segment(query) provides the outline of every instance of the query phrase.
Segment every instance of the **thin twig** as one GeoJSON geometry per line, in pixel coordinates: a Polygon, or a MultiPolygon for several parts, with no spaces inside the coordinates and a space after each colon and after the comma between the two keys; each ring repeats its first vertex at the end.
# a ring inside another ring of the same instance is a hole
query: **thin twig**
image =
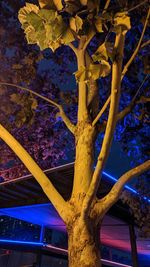
{"type": "Polygon", "coordinates": [[[0,82],[0,85],[9,86],[15,87],[27,92],[32,93],[34,95],[35,95],[44,100],[53,106],[57,107],[59,109],[60,107],[61,106],[54,101],[49,99],[48,98],[41,95],[28,88],[18,85],[10,83],[0,82]]]}
{"type": "Polygon", "coordinates": [[[146,46],[150,45],[150,40],[149,40],[145,42],[141,45],[142,50],[145,46],[146,46]]]}
{"type": "Polygon", "coordinates": [[[103,14],[106,12],[109,6],[111,0],[107,0],[102,13],[103,14]]]}
{"type": "Polygon", "coordinates": [[[32,90],[25,87],[10,83],[0,82],[0,85],[9,86],[15,87],[27,92],[31,93],[36,96],[46,101],[52,106],[54,106],[58,108],[60,112],[60,116],[61,116],[64,122],[67,127],[73,134],[75,133],[75,129],[76,127],[70,120],[65,113],[62,106],[54,101],[49,99],[48,98],[41,95],[33,91],[32,90]]]}
{"type": "Polygon", "coordinates": [[[147,74],[139,87],[132,101],[136,101],[135,100],[139,92],[143,86],[145,82],[150,75],[148,74],[147,74]]]}
{"type": "Polygon", "coordinates": [[[123,78],[127,71],[129,67],[138,53],[143,39],[144,35],[148,22],[150,14],[150,8],[149,8],[146,19],[143,29],[140,39],[136,48],[131,57],[124,67],[122,73],[122,78],[123,78]]]}
{"type": "Polygon", "coordinates": [[[94,120],[92,124],[92,126],[96,126],[95,125],[98,121],[102,115],[104,113],[110,102],[110,96],[109,96],[102,108],[94,120]]]}
{"type": "Polygon", "coordinates": [[[133,7],[128,10],[127,12],[130,12],[138,8],[148,2],[148,0],[146,0],[133,7]]]}

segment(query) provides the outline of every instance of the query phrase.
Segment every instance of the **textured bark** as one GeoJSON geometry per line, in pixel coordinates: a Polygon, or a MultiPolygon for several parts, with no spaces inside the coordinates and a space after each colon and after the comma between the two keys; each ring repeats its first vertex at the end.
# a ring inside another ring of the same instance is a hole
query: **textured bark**
{"type": "Polygon", "coordinates": [[[92,127],[91,123],[87,122],[79,122],[77,128],[75,136],[76,136],[76,152],[75,167],[74,182],[73,191],[73,195],[82,194],[86,194],[87,191],[89,187],[92,177],[93,173],[94,155],[94,147],[96,133],[95,128],[96,127],[92,127]]]}
{"type": "Polygon", "coordinates": [[[68,251],[69,263],[69,267],[101,267],[100,254],[99,231],[99,227],[94,225],[94,224],[95,223],[90,220],[86,222],[81,221],[78,217],[71,225],[68,229],[68,236],[69,234],[68,243],[68,251]]]}

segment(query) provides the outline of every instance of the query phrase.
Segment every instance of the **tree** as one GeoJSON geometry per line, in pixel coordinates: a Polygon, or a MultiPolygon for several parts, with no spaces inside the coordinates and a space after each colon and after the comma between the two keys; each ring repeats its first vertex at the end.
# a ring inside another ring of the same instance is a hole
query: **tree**
{"type": "MultiPolygon", "coordinates": [[[[12,149],[39,183],[47,196],[54,206],[65,223],[67,228],[69,239],[68,243],[69,259],[69,266],[72,267],[79,265],[83,267],[101,267],[100,259],[98,234],[103,217],[110,208],[118,199],[124,185],[134,177],[138,176],[150,168],[150,161],[147,160],[122,175],[115,184],[107,195],[99,200],[96,195],[104,167],[107,160],[117,124],[117,122],[125,118],[139,103],[146,104],[148,100],[147,94],[141,96],[137,98],[138,89],[129,104],[126,99],[123,103],[127,106],[119,112],[119,104],[122,93],[121,87],[121,83],[134,59],[141,48],[146,46],[148,42],[142,42],[149,19],[150,11],[147,7],[145,8],[147,13],[142,32],[136,48],[127,62],[123,62],[125,43],[125,38],[129,38],[128,33],[132,27],[130,21],[130,12],[136,10],[148,1],[130,7],[126,1],[124,5],[120,2],[121,7],[117,8],[116,3],[108,1],[102,7],[98,1],[84,0],[81,1],[39,0],[39,5],[27,3],[19,12],[19,19],[29,44],[38,44],[41,50],[50,48],[54,51],[63,45],[69,46],[74,52],[77,62],[77,70],[75,74],[76,80],[78,84],[78,99],[77,122],[73,123],[67,115],[62,105],[48,98],[44,97],[46,101],[57,108],[62,119],[69,130],[73,135],[75,139],[75,155],[74,178],[72,194],[69,200],[65,201],[57,191],[38,165],[29,154],[17,140],[4,126],[0,125],[0,136],[5,143],[12,149]],[[99,100],[99,93],[100,89],[96,80],[108,77],[107,82],[111,83],[110,95],[99,111],[101,100],[99,100]],[[95,143],[98,137],[104,131],[101,147],[97,160],[95,169],[94,166],[94,157],[95,143]]],[[[43,96],[33,91],[22,86],[17,86],[21,89],[29,92],[43,99],[43,96]]],[[[1,82],[1,85],[12,85],[11,83],[1,82]]],[[[127,91],[125,95],[127,98],[127,91]]]]}

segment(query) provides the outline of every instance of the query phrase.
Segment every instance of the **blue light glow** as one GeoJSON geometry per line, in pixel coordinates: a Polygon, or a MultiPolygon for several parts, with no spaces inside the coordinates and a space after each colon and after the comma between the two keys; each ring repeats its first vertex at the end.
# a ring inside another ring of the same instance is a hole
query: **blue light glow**
{"type": "Polygon", "coordinates": [[[0,239],[0,242],[3,243],[8,243],[17,244],[28,245],[39,246],[43,246],[44,244],[40,242],[36,242],[22,241],[14,240],[0,239]]]}

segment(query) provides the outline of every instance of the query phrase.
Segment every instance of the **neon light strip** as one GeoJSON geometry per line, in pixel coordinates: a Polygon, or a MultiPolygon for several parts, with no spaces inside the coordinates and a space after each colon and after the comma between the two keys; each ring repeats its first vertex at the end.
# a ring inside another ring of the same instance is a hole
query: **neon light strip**
{"type": "MultiPolygon", "coordinates": [[[[66,252],[64,253],[68,254],[68,251],[65,249],[59,248],[51,245],[38,242],[32,242],[22,241],[12,240],[8,240],[0,239],[0,242],[5,243],[18,244],[31,245],[38,246],[42,246],[46,248],[53,249],[56,251],[61,252],[66,252]]],[[[102,258],[102,263],[111,264],[110,266],[119,267],[133,267],[131,266],[119,263],[116,262],[103,259],[102,258]]]]}
{"type": "Polygon", "coordinates": [[[5,243],[18,244],[29,245],[42,246],[45,244],[38,242],[33,242],[25,241],[11,240],[0,239],[0,242],[5,243]]]}
{"type": "MultiPolygon", "coordinates": [[[[117,179],[111,175],[104,171],[103,170],[103,174],[110,179],[115,182],[119,180],[117,179]]],[[[139,195],[139,192],[134,189],[131,187],[127,185],[124,186],[124,187],[133,193],[139,195]]],[[[150,203],[150,199],[146,197],[144,197],[142,198],[150,203]]]]}

